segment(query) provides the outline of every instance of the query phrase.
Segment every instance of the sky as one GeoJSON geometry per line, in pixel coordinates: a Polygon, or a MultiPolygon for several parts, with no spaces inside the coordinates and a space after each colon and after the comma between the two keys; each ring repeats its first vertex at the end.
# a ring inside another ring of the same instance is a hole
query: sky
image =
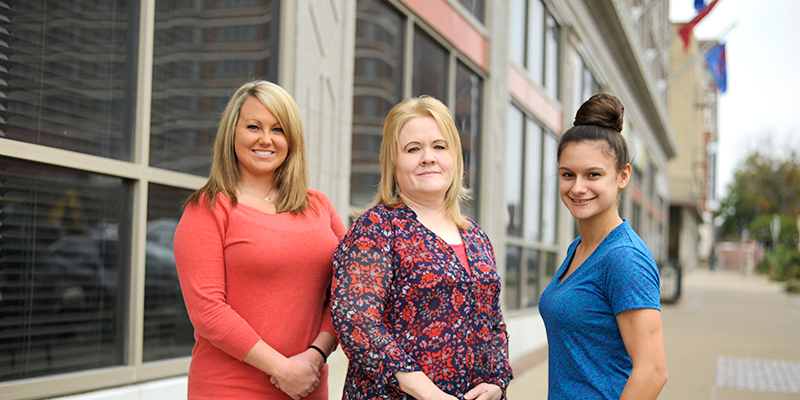
{"type": "MultiPolygon", "coordinates": [[[[694,37],[701,40],[717,40],[730,24],[736,24],[722,39],[726,46],[727,80],[727,92],[721,95],[718,106],[717,196],[720,200],[724,198],[736,168],[754,148],[776,153],[789,149],[800,150],[800,51],[800,0],[719,0],[716,6],[694,29],[694,37]]],[[[670,0],[670,20],[677,23],[688,22],[696,15],[692,0],[670,0]]]]}

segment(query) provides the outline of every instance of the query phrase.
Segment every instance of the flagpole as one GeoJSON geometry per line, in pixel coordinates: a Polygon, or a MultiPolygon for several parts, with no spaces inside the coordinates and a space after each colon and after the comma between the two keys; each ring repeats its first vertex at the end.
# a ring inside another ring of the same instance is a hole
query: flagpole
{"type": "Polygon", "coordinates": [[[661,87],[666,88],[690,68],[695,63],[700,59],[702,59],[713,47],[722,42],[724,38],[738,23],[738,21],[734,21],[725,28],[716,41],[710,40],[706,43],[694,54],[682,64],[673,72],[668,76],[659,82],[661,87]]]}
{"type": "MultiPolygon", "coordinates": [[[[651,62],[669,46],[674,39],[680,35],[681,31],[685,25],[692,24],[693,26],[700,22],[713,8],[717,4],[719,0],[713,0],[710,4],[705,6],[693,19],[688,22],[682,24],[674,31],[670,32],[662,42],[655,46],[646,50],[646,55],[648,59],[648,62],[651,62]]],[[[643,8],[646,6],[637,6],[636,8],[643,8]]],[[[688,42],[685,42],[684,47],[688,46],[688,42]]],[[[658,0],[653,0],[654,2],[658,0]]]]}

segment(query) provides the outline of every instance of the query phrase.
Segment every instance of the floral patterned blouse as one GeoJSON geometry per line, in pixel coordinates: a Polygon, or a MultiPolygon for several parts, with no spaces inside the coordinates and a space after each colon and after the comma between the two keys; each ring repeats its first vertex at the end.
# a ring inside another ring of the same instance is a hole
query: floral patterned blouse
{"type": "Polygon", "coordinates": [[[334,254],[334,273],[332,285],[332,318],[342,348],[350,361],[344,391],[344,399],[413,399],[401,391],[394,374],[399,371],[422,371],[442,390],[461,399],[465,393],[482,382],[498,385],[504,392],[513,376],[509,362],[507,334],[500,307],[500,279],[496,269],[493,249],[487,236],[472,220],[472,228],[460,230],[472,272],[471,278],[451,247],[417,220],[416,214],[406,206],[401,204],[393,207],[378,205],[361,215],[351,228],[334,254]]]}

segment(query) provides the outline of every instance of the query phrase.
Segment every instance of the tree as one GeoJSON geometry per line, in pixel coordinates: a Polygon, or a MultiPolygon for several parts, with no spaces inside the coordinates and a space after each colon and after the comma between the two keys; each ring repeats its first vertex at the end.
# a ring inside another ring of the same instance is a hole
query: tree
{"type": "Polygon", "coordinates": [[[793,151],[783,156],[769,156],[756,149],[734,173],[734,179],[729,187],[728,194],[721,204],[719,216],[723,221],[719,231],[720,236],[729,238],[738,237],[746,229],[755,233],[756,238],[763,241],[765,237],[764,224],[776,213],[780,215],[782,220],[781,226],[789,231],[785,233],[792,235],[796,245],[797,229],[796,224],[792,224],[800,214],[800,156],[793,151]]]}

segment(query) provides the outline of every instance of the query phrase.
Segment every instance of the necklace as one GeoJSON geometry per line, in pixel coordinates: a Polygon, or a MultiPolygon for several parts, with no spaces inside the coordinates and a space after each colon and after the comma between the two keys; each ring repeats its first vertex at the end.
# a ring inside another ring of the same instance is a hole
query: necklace
{"type": "MultiPolygon", "coordinates": [[[[268,202],[270,202],[274,201],[275,197],[270,197],[269,195],[275,188],[274,186],[267,194],[263,199],[268,202]]],[[[240,184],[240,187],[245,191],[257,197],[261,197],[261,196],[255,193],[242,184],[240,184]]]]}

